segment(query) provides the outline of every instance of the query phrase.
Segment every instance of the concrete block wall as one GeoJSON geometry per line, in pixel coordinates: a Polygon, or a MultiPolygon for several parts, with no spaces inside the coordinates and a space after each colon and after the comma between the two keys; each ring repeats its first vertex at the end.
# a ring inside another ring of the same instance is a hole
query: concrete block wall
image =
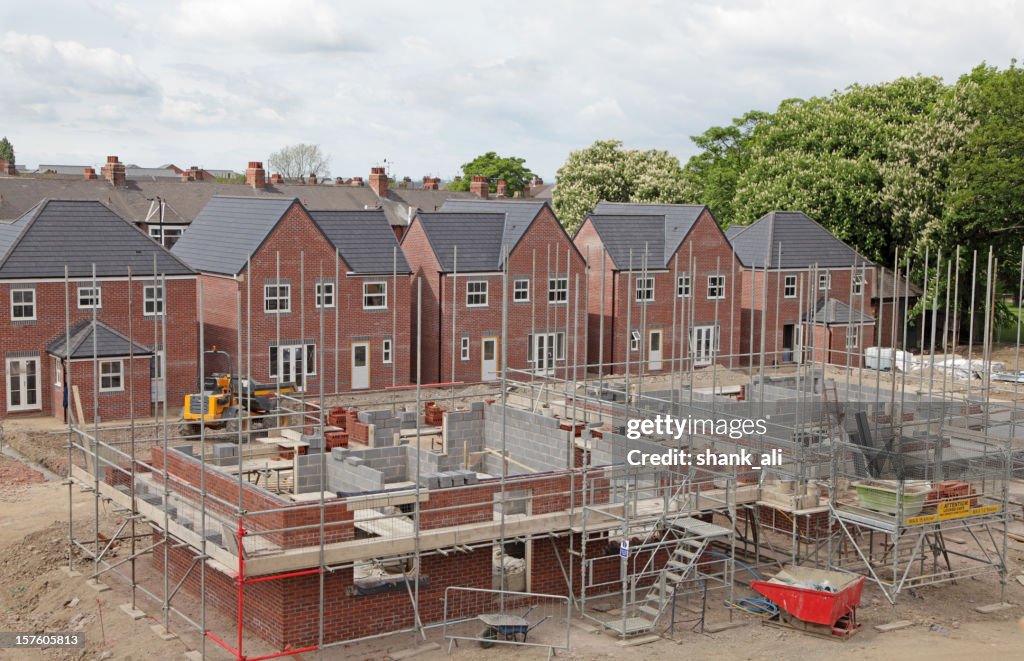
{"type": "MultiPolygon", "coordinates": [[[[485,437],[490,448],[501,449],[503,425],[505,436],[505,447],[510,453],[510,457],[541,472],[567,469],[570,465],[570,445],[569,432],[560,429],[560,420],[513,408],[495,404],[484,408],[485,437]]],[[[526,472],[512,463],[509,470],[510,474],[526,472]]]]}
{"type": "Polygon", "coordinates": [[[407,477],[408,452],[411,450],[406,446],[386,446],[355,450],[336,448],[332,451],[327,465],[328,485],[330,490],[344,492],[374,491],[386,488],[386,483],[405,481],[407,477]]]}
{"type": "MultiPolygon", "coordinates": [[[[296,484],[298,493],[307,493],[321,490],[321,460],[323,455],[318,452],[313,454],[299,455],[297,459],[297,469],[296,484]]],[[[331,461],[331,457],[327,457],[327,462],[331,461]]]]}

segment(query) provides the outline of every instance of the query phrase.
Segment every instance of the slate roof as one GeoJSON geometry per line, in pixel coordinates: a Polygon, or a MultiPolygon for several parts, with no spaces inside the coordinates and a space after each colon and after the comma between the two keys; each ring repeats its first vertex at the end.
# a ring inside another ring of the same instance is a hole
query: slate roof
{"type": "Polygon", "coordinates": [[[506,217],[504,213],[452,212],[420,213],[417,217],[444,272],[454,272],[457,265],[458,272],[476,272],[497,271],[501,270],[502,248],[502,239],[506,217]],[[457,263],[454,257],[458,246],[457,263]]]}
{"type": "MultiPolygon", "coordinates": [[[[95,326],[96,348],[95,356],[101,358],[152,355],[152,350],[144,345],[131,342],[128,337],[113,329],[98,319],[95,326]]],[[[70,330],[70,359],[86,359],[94,356],[92,319],[78,321],[70,330]]],[[[47,345],[47,353],[62,358],[67,358],[66,342],[68,335],[62,333],[47,345]]]]}
{"type": "MultiPolygon", "coordinates": [[[[221,183],[210,181],[182,182],[180,176],[128,180],[125,186],[116,188],[100,176],[95,180],[84,180],[81,167],[76,169],[74,176],[52,175],[31,175],[0,178],[0,219],[17,219],[44,199],[85,199],[103,202],[121,216],[136,223],[144,222],[154,198],[159,197],[166,202],[165,222],[169,224],[189,224],[197,217],[211,198],[217,195],[256,198],[298,198],[308,208],[339,210],[361,210],[381,207],[381,201],[370,188],[329,184],[310,185],[294,184],[269,184],[259,191],[246,183],[221,183]]],[[[389,210],[389,221],[393,224],[406,225],[408,220],[403,213],[389,210]]]]}
{"type": "Polygon", "coordinates": [[[803,321],[807,322],[830,325],[835,324],[870,324],[875,322],[874,318],[857,310],[852,309],[847,304],[835,299],[819,298],[816,303],[813,312],[804,312],[803,321]]]}
{"type": "MultiPolygon", "coordinates": [[[[628,270],[632,264],[632,270],[638,271],[644,268],[645,247],[647,249],[647,269],[663,269],[664,237],[665,217],[660,215],[598,214],[594,213],[587,218],[593,225],[606,249],[609,258],[617,270],[628,270]]],[[[592,259],[600,259],[592,255],[592,259]]]]}
{"type": "MultiPolygon", "coordinates": [[[[640,244],[641,253],[644,240],[649,244],[652,253],[648,261],[648,268],[662,268],[667,267],[681,244],[696,222],[700,214],[706,207],[702,205],[624,203],[616,203],[601,201],[592,213],[619,216],[659,216],[663,218],[660,231],[645,224],[643,238],[640,244]],[[662,245],[660,254],[654,247],[656,243],[662,245]]],[[[627,268],[629,264],[621,265],[617,262],[620,268],[627,268]]],[[[614,249],[608,247],[610,254],[614,249]]],[[[602,237],[606,245],[607,241],[602,237]]]]}
{"type": "Polygon", "coordinates": [[[748,226],[738,225],[732,225],[724,231],[727,238],[731,241],[738,233],[744,230],[748,226]]]}
{"type": "MultiPolygon", "coordinates": [[[[472,199],[449,199],[441,206],[441,211],[454,212],[495,213],[501,213],[505,215],[501,244],[507,246],[509,254],[515,248],[535,218],[540,214],[546,203],[542,200],[520,200],[508,199],[486,200],[478,198],[472,199]]],[[[499,249],[498,269],[500,269],[504,253],[499,249]]]]}
{"type": "Polygon", "coordinates": [[[815,264],[820,267],[848,267],[856,265],[871,265],[870,261],[861,256],[819,224],[801,212],[781,211],[772,211],[748,226],[729,236],[740,262],[749,267],[790,268],[807,268],[815,264]],[[781,264],[778,252],[781,244],[781,264]]]}
{"type": "Polygon", "coordinates": [[[213,196],[188,229],[172,248],[172,253],[183,260],[197,271],[230,275],[238,274],[285,213],[298,200],[285,197],[266,197],[254,198],[213,196]]]}
{"type": "Polygon", "coordinates": [[[338,250],[346,263],[354,273],[380,274],[393,272],[395,268],[395,256],[397,250],[397,273],[410,274],[411,270],[382,209],[364,211],[346,211],[310,210],[309,214],[327,238],[338,250]]]}
{"type": "Polygon", "coordinates": [[[912,282],[908,284],[903,274],[894,274],[892,270],[884,267],[877,270],[879,274],[877,286],[873,292],[872,298],[890,300],[894,298],[894,280],[896,281],[895,288],[895,298],[903,298],[905,295],[910,298],[915,298],[919,297],[923,294],[923,290],[912,282]]]}
{"type": "Polygon", "coordinates": [[[467,191],[427,190],[420,188],[389,188],[387,193],[388,197],[412,209],[430,212],[440,210],[446,201],[450,199],[479,199],[475,194],[467,191]]]}
{"type": "Polygon", "coordinates": [[[44,200],[14,223],[0,223],[0,278],[37,278],[64,277],[65,264],[71,277],[91,276],[94,263],[97,276],[127,276],[129,265],[136,274],[152,273],[155,254],[157,272],[167,275],[190,275],[194,272],[180,260],[108,207],[93,200],[44,200]]]}

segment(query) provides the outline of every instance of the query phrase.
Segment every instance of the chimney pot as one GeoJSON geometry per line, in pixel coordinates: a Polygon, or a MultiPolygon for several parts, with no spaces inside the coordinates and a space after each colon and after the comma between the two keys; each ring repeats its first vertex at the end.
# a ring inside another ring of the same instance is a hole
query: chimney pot
{"type": "Polygon", "coordinates": [[[318,179],[315,173],[310,173],[308,183],[312,185],[316,185],[318,183],[318,179]]]}
{"type": "Polygon", "coordinates": [[[496,189],[496,197],[508,197],[508,190],[506,181],[502,179],[497,182],[496,189]]]}
{"type": "Polygon", "coordinates": [[[487,199],[489,194],[489,186],[486,178],[480,175],[474,175],[470,184],[470,192],[478,196],[483,199],[487,199]]]}
{"type": "Polygon", "coordinates": [[[383,198],[387,197],[388,187],[388,177],[383,167],[372,167],[369,179],[370,186],[378,197],[383,198]]]}
{"type": "Polygon", "coordinates": [[[263,168],[262,162],[254,161],[250,161],[246,170],[246,183],[256,189],[261,189],[265,187],[266,183],[266,172],[263,168]]]}

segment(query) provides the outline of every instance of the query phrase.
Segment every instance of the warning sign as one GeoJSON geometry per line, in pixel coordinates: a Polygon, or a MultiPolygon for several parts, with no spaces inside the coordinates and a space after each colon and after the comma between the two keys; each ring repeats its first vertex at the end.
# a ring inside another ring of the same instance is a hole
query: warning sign
{"type": "Polygon", "coordinates": [[[936,514],[922,515],[913,517],[909,517],[904,520],[904,525],[916,525],[963,518],[997,513],[1001,510],[999,505],[993,505],[970,508],[970,498],[965,500],[942,503],[938,505],[936,514]]]}

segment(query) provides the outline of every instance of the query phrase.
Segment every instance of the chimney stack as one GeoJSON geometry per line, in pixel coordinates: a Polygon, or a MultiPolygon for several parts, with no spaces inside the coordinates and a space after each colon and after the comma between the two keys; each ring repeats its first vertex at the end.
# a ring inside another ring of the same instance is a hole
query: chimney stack
{"type": "Polygon", "coordinates": [[[192,172],[187,170],[183,170],[180,175],[180,178],[183,183],[186,183],[194,180],[194,176],[192,172]]]}
{"type": "Polygon", "coordinates": [[[362,177],[353,177],[351,180],[351,185],[353,186],[360,187],[364,185],[364,181],[362,177]]]}
{"type": "Polygon", "coordinates": [[[341,177],[336,177],[335,180],[335,185],[342,185],[345,183],[343,178],[341,177]]]}
{"type": "Polygon", "coordinates": [[[97,175],[95,169],[91,167],[85,167],[84,170],[84,180],[97,180],[97,175]]]}
{"type": "Polygon", "coordinates": [[[126,173],[124,164],[119,161],[118,156],[107,156],[106,165],[100,170],[105,179],[110,182],[113,186],[118,187],[125,186],[126,182],[126,173]]]}
{"type": "Polygon", "coordinates": [[[283,177],[280,173],[275,173],[271,175],[270,183],[274,185],[278,185],[283,183],[283,177]]]}
{"type": "Polygon", "coordinates": [[[383,167],[372,167],[369,179],[369,184],[378,197],[383,198],[387,197],[388,185],[388,178],[383,167]]]}
{"type": "Polygon", "coordinates": [[[508,196],[508,190],[506,181],[502,179],[497,182],[496,189],[496,197],[503,198],[508,196]]]}
{"type": "Polygon", "coordinates": [[[256,161],[250,161],[246,170],[246,183],[250,185],[255,189],[263,189],[266,184],[266,173],[263,167],[263,163],[256,161]]]}
{"type": "Polygon", "coordinates": [[[318,181],[318,179],[315,173],[311,173],[309,176],[308,183],[311,185],[317,185],[318,181]]]}
{"type": "Polygon", "coordinates": [[[483,199],[487,199],[489,194],[489,188],[488,183],[485,177],[478,175],[474,175],[470,184],[470,192],[478,196],[483,199]]]}
{"type": "Polygon", "coordinates": [[[13,176],[17,175],[16,165],[14,161],[8,161],[0,158],[0,175],[13,176]]]}
{"type": "Polygon", "coordinates": [[[440,178],[434,177],[424,177],[423,184],[423,189],[435,191],[439,190],[440,178]]]}

